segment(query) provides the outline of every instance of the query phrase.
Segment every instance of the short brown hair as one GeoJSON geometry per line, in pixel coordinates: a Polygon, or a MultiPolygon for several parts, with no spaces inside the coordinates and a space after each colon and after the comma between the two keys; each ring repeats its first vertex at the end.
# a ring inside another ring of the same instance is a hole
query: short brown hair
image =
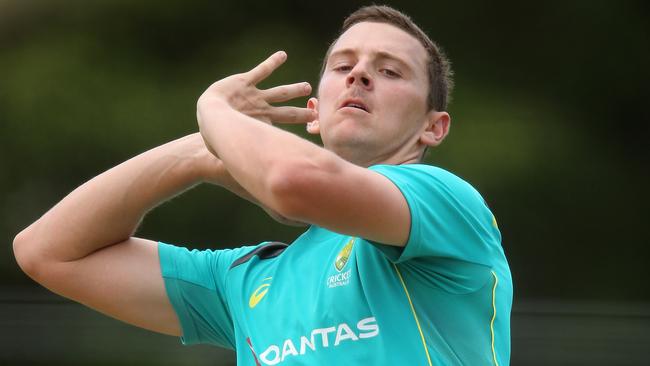
{"type": "Polygon", "coordinates": [[[331,43],[323,61],[320,73],[321,79],[325,70],[326,64],[333,47],[342,34],[354,25],[363,22],[370,22],[385,23],[396,27],[406,32],[414,37],[421,43],[428,55],[427,66],[429,85],[429,91],[427,99],[427,106],[429,110],[434,109],[438,111],[446,111],[450,98],[450,94],[453,87],[452,72],[449,61],[444,53],[438,45],[434,42],[405,14],[393,8],[386,6],[373,5],[360,8],[345,19],[338,35],[335,40],[331,43]]]}

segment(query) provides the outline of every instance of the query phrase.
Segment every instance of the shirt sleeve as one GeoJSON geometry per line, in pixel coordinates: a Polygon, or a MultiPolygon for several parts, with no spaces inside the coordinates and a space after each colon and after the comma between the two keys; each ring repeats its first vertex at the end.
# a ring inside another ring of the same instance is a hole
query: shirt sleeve
{"type": "Polygon", "coordinates": [[[161,269],[168,297],[178,316],[182,331],[182,343],[187,345],[191,344],[206,343],[232,349],[235,349],[235,342],[233,321],[227,298],[227,276],[231,263],[255,247],[248,247],[220,250],[192,250],[159,242],[158,246],[161,269]]]}
{"type": "Polygon", "coordinates": [[[490,272],[501,248],[501,236],[497,227],[495,218],[478,192],[468,183],[456,176],[442,169],[422,164],[398,165],[397,166],[381,165],[371,167],[371,169],[385,176],[397,186],[406,199],[411,215],[411,225],[408,241],[403,249],[384,245],[377,246],[393,263],[407,263],[435,273],[438,277],[468,290],[481,286],[489,279],[490,272]]]}

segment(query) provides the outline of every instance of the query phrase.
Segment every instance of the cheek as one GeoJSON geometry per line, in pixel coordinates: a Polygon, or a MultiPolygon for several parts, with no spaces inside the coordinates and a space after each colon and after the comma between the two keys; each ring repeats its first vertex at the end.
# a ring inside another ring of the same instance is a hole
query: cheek
{"type": "Polygon", "coordinates": [[[420,92],[412,87],[395,87],[387,90],[383,105],[384,104],[387,108],[383,108],[383,112],[395,119],[402,122],[400,124],[403,128],[408,121],[412,124],[419,123],[422,116],[426,114],[426,97],[420,92]]]}
{"type": "Polygon", "coordinates": [[[326,115],[332,112],[336,100],[337,92],[333,82],[328,77],[324,76],[321,81],[319,87],[318,91],[319,107],[319,112],[321,118],[324,113],[326,115]]]}
{"type": "Polygon", "coordinates": [[[406,84],[406,83],[393,88],[393,96],[394,100],[399,98],[404,105],[408,105],[411,109],[419,107],[418,110],[421,110],[424,106],[426,102],[426,95],[418,85],[417,86],[410,83],[406,84]]]}

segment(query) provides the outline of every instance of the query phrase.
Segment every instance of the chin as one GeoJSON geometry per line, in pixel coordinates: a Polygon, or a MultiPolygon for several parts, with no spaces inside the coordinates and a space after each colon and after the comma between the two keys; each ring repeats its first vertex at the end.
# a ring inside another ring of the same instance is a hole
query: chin
{"type": "Polygon", "coordinates": [[[348,120],[346,119],[331,127],[326,131],[328,139],[332,145],[341,145],[364,144],[364,140],[367,140],[367,134],[373,133],[363,124],[353,120],[348,120]]]}
{"type": "Polygon", "coordinates": [[[366,166],[365,162],[369,161],[368,157],[371,156],[373,151],[376,151],[375,147],[367,140],[363,139],[357,135],[355,136],[345,136],[349,138],[336,138],[338,139],[328,141],[328,143],[324,143],[324,147],[328,150],[334,153],[345,160],[360,166],[366,166]]]}
{"type": "Polygon", "coordinates": [[[330,137],[323,140],[324,144],[332,151],[342,151],[362,149],[364,148],[366,144],[363,138],[362,139],[358,133],[353,133],[350,131],[343,131],[334,135],[330,135],[330,137]]]}

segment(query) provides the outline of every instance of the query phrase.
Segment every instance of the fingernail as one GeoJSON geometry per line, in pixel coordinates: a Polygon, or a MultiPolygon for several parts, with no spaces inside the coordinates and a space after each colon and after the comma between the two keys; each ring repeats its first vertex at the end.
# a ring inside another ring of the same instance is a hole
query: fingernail
{"type": "Polygon", "coordinates": [[[283,59],[286,59],[287,57],[287,55],[285,51],[278,51],[278,55],[283,59]]]}
{"type": "Polygon", "coordinates": [[[310,84],[306,82],[305,84],[304,82],[304,91],[307,93],[311,93],[311,91],[312,89],[310,84]]]}

